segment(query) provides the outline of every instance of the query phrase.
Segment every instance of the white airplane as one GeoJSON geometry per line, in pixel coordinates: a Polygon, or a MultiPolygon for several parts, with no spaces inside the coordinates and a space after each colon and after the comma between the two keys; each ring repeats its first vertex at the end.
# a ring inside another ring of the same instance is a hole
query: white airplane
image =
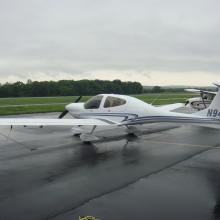
{"type": "Polygon", "coordinates": [[[188,124],[200,126],[209,127],[220,129],[220,83],[215,85],[218,87],[218,92],[209,107],[201,111],[195,112],[197,113],[188,114],[173,112],[171,111],[183,105],[180,103],[156,107],[146,103],[136,98],[124,95],[104,94],[98,95],[92,98],[85,103],[72,103],[66,106],[66,110],[61,114],[59,119],[31,118],[0,118],[0,126],[72,126],[76,129],[75,134],[81,134],[80,137],[83,142],[89,142],[96,141],[98,138],[94,135],[94,131],[98,125],[103,129],[106,129],[124,126],[128,129],[128,133],[135,133],[135,126],[144,124],[169,122],[170,123],[188,124]],[[75,119],[61,119],[68,111],[75,119]],[[84,134],[81,126],[88,126],[92,129],[84,134]]]}
{"type": "Polygon", "coordinates": [[[200,97],[196,97],[190,98],[186,101],[185,106],[188,107],[198,110],[202,110],[208,107],[210,107],[209,106],[217,93],[217,92],[201,90],[197,89],[186,89],[184,90],[190,92],[199,93],[200,95],[200,97]]]}

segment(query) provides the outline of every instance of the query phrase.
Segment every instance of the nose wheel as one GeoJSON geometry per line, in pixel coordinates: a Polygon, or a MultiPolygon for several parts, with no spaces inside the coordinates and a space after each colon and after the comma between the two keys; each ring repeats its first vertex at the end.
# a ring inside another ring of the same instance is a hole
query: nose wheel
{"type": "Polygon", "coordinates": [[[139,131],[135,126],[126,126],[126,131],[129,136],[133,136],[137,137],[137,135],[139,131]]]}

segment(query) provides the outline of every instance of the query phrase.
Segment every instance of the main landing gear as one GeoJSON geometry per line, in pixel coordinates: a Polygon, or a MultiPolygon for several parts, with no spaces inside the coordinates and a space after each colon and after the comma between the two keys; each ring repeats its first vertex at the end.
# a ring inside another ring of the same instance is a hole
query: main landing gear
{"type": "Polygon", "coordinates": [[[90,143],[94,141],[100,140],[99,139],[99,138],[93,134],[97,126],[93,126],[91,131],[89,133],[88,131],[84,129],[79,126],[75,127],[72,128],[73,136],[79,136],[83,143],[89,144],[90,143]]]}

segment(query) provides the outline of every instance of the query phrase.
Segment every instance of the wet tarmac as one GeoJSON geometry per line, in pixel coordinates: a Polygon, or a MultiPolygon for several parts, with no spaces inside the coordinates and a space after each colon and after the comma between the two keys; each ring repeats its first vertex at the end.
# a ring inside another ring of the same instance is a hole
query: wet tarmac
{"type": "MultiPolygon", "coordinates": [[[[150,220],[160,219],[179,220],[195,220],[220,219],[220,130],[191,126],[183,126],[167,124],[152,124],[140,127],[142,131],[139,137],[126,136],[123,130],[116,129],[107,132],[103,131],[97,132],[97,136],[104,137],[109,141],[96,143],[89,145],[83,144],[78,137],[73,137],[70,128],[15,128],[11,131],[7,128],[0,128],[0,220],[13,220],[17,219],[28,220],[36,219],[43,220],[73,220],[78,219],[80,215],[91,215],[103,220],[145,219],[150,220]]],[[[42,114],[36,116],[55,117],[58,114],[42,114]]]]}

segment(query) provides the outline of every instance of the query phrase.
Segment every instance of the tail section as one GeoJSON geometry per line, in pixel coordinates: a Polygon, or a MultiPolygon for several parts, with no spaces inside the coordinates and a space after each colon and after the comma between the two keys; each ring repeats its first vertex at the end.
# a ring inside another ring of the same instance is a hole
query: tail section
{"type": "Polygon", "coordinates": [[[208,108],[198,112],[194,113],[196,115],[210,118],[219,119],[220,119],[220,83],[212,83],[218,87],[218,91],[216,95],[208,108]]]}

